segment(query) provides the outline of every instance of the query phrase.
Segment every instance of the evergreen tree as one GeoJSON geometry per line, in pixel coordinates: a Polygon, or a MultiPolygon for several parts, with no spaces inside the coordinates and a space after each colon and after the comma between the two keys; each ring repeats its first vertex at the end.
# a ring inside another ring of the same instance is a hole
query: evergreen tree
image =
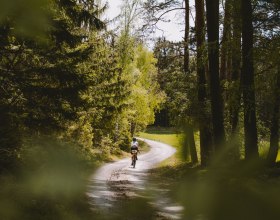
{"type": "MultiPolygon", "coordinates": [[[[10,148],[8,142],[15,143],[13,135],[20,137],[20,133],[13,133],[10,131],[25,133],[22,131],[27,131],[33,134],[46,133],[52,133],[64,129],[66,121],[73,120],[77,117],[78,108],[81,106],[83,101],[80,96],[80,92],[86,89],[85,79],[85,75],[80,72],[78,68],[78,64],[88,59],[91,49],[89,45],[85,42],[87,30],[81,25],[84,20],[94,29],[100,28],[102,23],[96,16],[96,11],[90,9],[84,5],[77,2],[68,0],[70,1],[51,1],[43,7],[42,11],[49,21],[49,25],[42,23],[42,33],[45,33],[45,39],[43,43],[24,34],[28,29],[19,24],[17,19],[8,15],[1,24],[1,50],[2,54],[0,63],[1,69],[1,79],[5,82],[2,87],[3,93],[1,108],[3,119],[0,120],[7,122],[1,128],[1,138],[7,141],[1,141],[1,149],[5,150],[10,148]],[[23,28],[22,32],[19,28],[23,28]]],[[[20,148],[18,140],[16,146],[13,146],[14,149],[20,148]]]]}

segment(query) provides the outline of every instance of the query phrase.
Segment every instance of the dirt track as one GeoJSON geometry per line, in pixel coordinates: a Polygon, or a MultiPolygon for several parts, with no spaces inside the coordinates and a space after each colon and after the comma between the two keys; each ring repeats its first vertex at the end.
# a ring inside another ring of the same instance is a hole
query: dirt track
{"type": "Polygon", "coordinates": [[[135,169],[131,165],[131,159],[127,158],[116,162],[107,164],[98,169],[91,178],[88,193],[87,193],[91,201],[93,206],[103,210],[109,210],[121,199],[135,197],[139,196],[139,193],[143,192],[146,188],[145,184],[147,181],[148,174],[148,170],[152,168],[159,163],[173,155],[176,151],[173,147],[159,142],[143,139],[151,148],[149,152],[144,154],[139,154],[135,169]]]}

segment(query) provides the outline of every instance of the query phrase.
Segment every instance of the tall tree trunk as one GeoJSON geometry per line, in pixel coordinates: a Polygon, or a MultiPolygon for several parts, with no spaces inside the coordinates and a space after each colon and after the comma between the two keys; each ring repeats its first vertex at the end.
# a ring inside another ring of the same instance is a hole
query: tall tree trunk
{"type": "Polygon", "coordinates": [[[274,165],[277,157],[279,146],[279,117],[280,97],[280,66],[279,64],[277,73],[276,84],[274,90],[274,107],[272,115],[270,133],[270,146],[267,158],[267,163],[270,165],[274,165]]]}
{"type": "Polygon", "coordinates": [[[198,118],[200,137],[200,147],[201,165],[206,167],[209,163],[210,155],[211,155],[212,137],[211,130],[207,121],[209,121],[209,118],[206,112],[206,102],[207,98],[206,87],[206,75],[204,59],[204,54],[205,34],[205,30],[204,7],[204,0],[195,0],[196,19],[195,23],[196,31],[197,53],[197,75],[198,89],[198,93],[199,113],[198,118]]]}
{"type": "Polygon", "coordinates": [[[191,160],[193,164],[197,164],[198,162],[198,160],[197,153],[195,145],[194,132],[192,127],[191,125],[188,129],[188,131],[187,131],[189,139],[187,140],[188,142],[189,147],[190,145],[190,152],[191,160]]]}
{"type": "MultiPolygon", "coordinates": [[[[189,74],[189,0],[185,0],[185,28],[184,47],[184,70],[185,74],[189,74]]],[[[197,153],[194,138],[194,132],[191,123],[187,122],[189,124],[185,125],[187,126],[186,138],[188,139],[187,142],[188,146],[190,150],[192,163],[198,163],[197,153]]]]}
{"type": "Polygon", "coordinates": [[[241,57],[241,27],[240,22],[241,24],[240,15],[240,0],[232,1],[233,15],[232,13],[233,23],[233,32],[231,49],[232,59],[232,63],[231,82],[233,90],[231,90],[232,97],[231,95],[230,113],[231,133],[231,138],[234,144],[233,147],[233,155],[236,159],[240,159],[240,154],[239,149],[240,145],[237,139],[238,131],[238,123],[239,119],[238,117],[240,106],[241,93],[240,88],[240,79],[241,57]]]}
{"type": "Polygon", "coordinates": [[[217,150],[222,147],[225,142],[224,120],[223,113],[223,108],[221,92],[219,76],[219,0],[206,0],[206,13],[207,23],[208,45],[209,72],[210,80],[210,88],[211,108],[212,116],[213,132],[213,136],[215,147],[217,150]]]}
{"type": "Polygon", "coordinates": [[[225,11],[223,29],[223,33],[221,49],[221,55],[220,74],[220,80],[224,80],[228,79],[229,72],[230,68],[230,63],[231,63],[229,58],[230,56],[230,49],[229,45],[231,37],[231,17],[232,5],[231,1],[233,0],[226,0],[225,5],[225,11]]]}
{"type": "Polygon", "coordinates": [[[253,37],[252,14],[252,6],[250,0],[241,0],[241,8],[242,30],[242,72],[241,70],[243,96],[244,108],[244,123],[245,145],[245,159],[249,159],[253,158],[258,157],[257,133],[256,122],[255,97],[254,78],[253,55],[253,37]]]}
{"type": "Polygon", "coordinates": [[[186,74],[189,70],[189,0],[185,0],[185,25],[184,42],[184,70],[186,74]]]}

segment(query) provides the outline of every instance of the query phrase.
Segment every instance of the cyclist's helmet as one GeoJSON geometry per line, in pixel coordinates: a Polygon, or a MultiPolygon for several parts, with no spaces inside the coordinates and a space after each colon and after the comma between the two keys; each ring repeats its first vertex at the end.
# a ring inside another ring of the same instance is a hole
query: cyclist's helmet
{"type": "Polygon", "coordinates": [[[133,141],[136,141],[136,139],[137,138],[133,137],[133,141]]]}

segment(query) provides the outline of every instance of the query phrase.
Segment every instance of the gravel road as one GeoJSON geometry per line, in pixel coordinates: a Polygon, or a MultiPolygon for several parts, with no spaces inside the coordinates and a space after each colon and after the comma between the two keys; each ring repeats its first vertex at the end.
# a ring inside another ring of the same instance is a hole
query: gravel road
{"type": "MultiPolygon", "coordinates": [[[[98,169],[93,175],[90,180],[88,192],[87,194],[90,199],[91,203],[94,208],[98,208],[98,210],[109,211],[123,198],[128,198],[142,196],[141,193],[145,191],[148,177],[148,171],[162,161],[173,155],[176,151],[174,148],[166,144],[155,141],[144,139],[140,139],[147,143],[150,147],[150,151],[144,154],[139,154],[135,169],[131,165],[131,159],[127,158],[116,162],[106,164],[98,169]]],[[[165,201],[166,204],[160,204],[161,208],[165,208],[170,213],[165,213],[165,215],[170,215],[174,217],[173,219],[179,219],[175,214],[179,212],[183,209],[176,204],[171,204],[168,198],[161,198],[160,201],[165,201]]],[[[162,194],[161,189],[154,189],[160,191],[156,194],[162,194]]],[[[153,201],[156,205],[157,202],[153,201]]]]}

